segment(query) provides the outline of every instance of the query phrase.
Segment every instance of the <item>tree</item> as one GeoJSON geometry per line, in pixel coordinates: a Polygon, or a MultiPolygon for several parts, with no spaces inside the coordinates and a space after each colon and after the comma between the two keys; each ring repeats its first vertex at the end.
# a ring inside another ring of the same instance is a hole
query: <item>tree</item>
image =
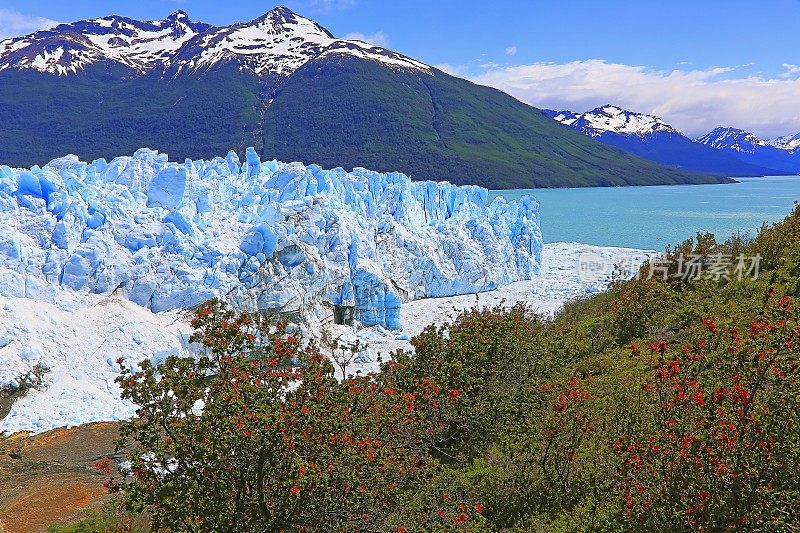
{"type": "MultiPolygon", "coordinates": [[[[435,463],[428,453],[431,441],[442,431],[439,419],[454,403],[432,380],[422,380],[402,389],[395,380],[399,365],[389,361],[379,373],[336,381],[332,364],[314,348],[291,335],[285,323],[273,324],[261,315],[234,312],[214,299],[195,311],[193,340],[208,349],[200,358],[170,357],[157,368],[145,361],[138,372],[125,368],[119,378],[123,397],[138,405],[135,418],[122,424],[118,448],[126,450],[128,477],[120,486],[133,510],[151,509],[154,527],[180,531],[398,530],[408,526],[408,505],[427,496],[415,492],[435,471],[435,463]]],[[[448,510],[441,516],[421,502],[420,520],[431,522],[457,516],[463,526],[473,517],[448,510]]],[[[452,501],[454,509],[465,502],[452,501]]]]}

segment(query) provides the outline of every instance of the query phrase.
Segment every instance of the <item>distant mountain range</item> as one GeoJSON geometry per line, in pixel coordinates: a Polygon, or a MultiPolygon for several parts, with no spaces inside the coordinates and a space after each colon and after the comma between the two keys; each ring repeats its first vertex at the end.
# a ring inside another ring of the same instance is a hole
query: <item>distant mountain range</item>
{"type": "Polygon", "coordinates": [[[773,141],[763,141],[747,131],[730,128],[718,128],[694,141],[656,116],[628,111],[613,105],[605,105],[584,113],[544,110],[547,115],[570,128],[609,145],[614,146],[634,155],[665,165],[684,169],[690,171],[737,177],[789,174],[800,174],[800,134],[778,138],[773,141]]]}
{"type": "Polygon", "coordinates": [[[183,10],[157,21],[142,21],[116,16],[81,21],[0,42],[0,112],[4,118],[0,134],[0,163],[18,166],[37,165],[71,152],[85,160],[131,153],[143,145],[169,153],[173,160],[206,158],[254,145],[262,158],[347,167],[363,166],[380,171],[400,170],[417,179],[447,180],[459,184],[472,183],[494,188],[723,182],[725,178],[659,165],[560,126],[539,110],[498,91],[457,78],[396,52],[355,40],[338,39],[320,25],[281,6],[250,22],[221,27],[192,21],[183,10]]]}
{"type": "Polygon", "coordinates": [[[744,130],[733,128],[717,128],[697,139],[698,143],[711,147],[747,163],[760,165],[775,169],[781,173],[800,174],[800,133],[793,136],[784,136],[771,141],[762,140],[755,135],[744,130]]]}

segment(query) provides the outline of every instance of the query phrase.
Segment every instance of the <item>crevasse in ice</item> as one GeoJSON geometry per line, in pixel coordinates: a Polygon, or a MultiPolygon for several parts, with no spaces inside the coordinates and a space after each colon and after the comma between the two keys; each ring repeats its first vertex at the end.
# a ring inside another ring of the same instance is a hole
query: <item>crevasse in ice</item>
{"type": "Polygon", "coordinates": [[[233,151],[223,158],[175,163],[156,151],[141,149],[131,156],[85,163],[72,156],[56,159],[41,168],[15,169],[0,165],[0,294],[58,303],[64,292],[118,294],[157,313],[191,306],[217,295],[240,305],[300,314],[315,323],[331,319],[337,306],[348,309],[361,324],[401,328],[399,309],[404,301],[485,291],[510,282],[531,278],[539,272],[542,248],[538,204],[531,196],[510,203],[498,198],[488,205],[486,189],[475,186],[457,187],[446,182],[414,181],[400,173],[379,173],[356,167],[352,172],[296,163],[262,162],[251,147],[242,163],[233,151]]]}

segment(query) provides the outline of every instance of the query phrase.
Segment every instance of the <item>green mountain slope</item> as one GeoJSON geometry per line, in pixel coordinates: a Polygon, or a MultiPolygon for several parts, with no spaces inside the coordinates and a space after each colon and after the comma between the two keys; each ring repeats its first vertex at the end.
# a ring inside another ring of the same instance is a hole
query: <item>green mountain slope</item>
{"type": "Polygon", "coordinates": [[[418,179],[446,179],[459,184],[472,183],[494,188],[604,186],[719,182],[718,178],[671,169],[648,162],[570,131],[544,116],[542,112],[495,89],[479,86],[436,70],[432,76],[423,72],[394,71],[373,63],[349,57],[335,56],[308,63],[279,88],[265,115],[264,128],[264,153],[279,159],[315,162],[324,166],[361,166],[382,171],[399,169],[418,179]]]}
{"type": "Polygon", "coordinates": [[[16,166],[40,165],[71,152],[86,160],[128,154],[143,146],[168,153],[173,160],[219,157],[232,148],[241,154],[247,146],[255,146],[264,159],[297,160],[329,167],[365,167],[382,171],[400,170],[416,179],[448,180],[457,184],[473,183],[491,188],[605,186],[719,182],[727,180],[654,165],[562,127],[535,109],[497,90],[479,86],[443,73],[393,69],[373,61],[333,54],[308,63],[285,80],[264,80],[231,64],[187,75],[150,74],[136,78],[98,65],[79,76],[59,76],[29,71],[0,72],[0,116],[4,117],[0,135],[0,163],[16,166]]]}
{"type": "Polygon", "coordinates": [[[260,147],[263,104],[259,96],[260,84],[255,77],[233,68],[221,68],[201,75],[167,78],[151,75],[130,79],[89,74],[78,76],[57,76],[28,71],[5,71],[0,74],[0,114],[3,118],[0,130],[0,164],[24,167],[44,164],[53,158],[72,153],[84,160],[132,154],[137,148],[148,147],[168,153],[171,159],[180,161],[187,157],[208,158],[226,154],[231,148],[242,154],[247,146],[260,147]]]}

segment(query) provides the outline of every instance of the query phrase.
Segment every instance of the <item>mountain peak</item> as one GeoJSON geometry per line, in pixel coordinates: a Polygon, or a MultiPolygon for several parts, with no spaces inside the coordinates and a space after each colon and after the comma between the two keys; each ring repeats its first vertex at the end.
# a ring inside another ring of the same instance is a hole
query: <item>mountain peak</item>
{"type": "Polygon", "coordinates": [[[779,137],[770,141],[769,140],[769,144],[777,148],[793,152],[800,150],[800,133],[793,135],[788,135],[779,137]]]}
{"type": "Polygon", "coordinates": [[[594,109],[593,112],[603,112],[611,114],[619,114],[624,113],[635,114],[625,110],[617,106],[611,104],[607,104],[600,107],[594,109]]]}
{"type": "Polygon", "coordinates": [[[187,13],[185,11],[181,10],[176,10],[167,17],[166,16],[165,20],[170,21],[175,21],[179,20],[188,19],[189,17],[187,13]]]}
{"type": "Polygon", "coordinates": [[[288,8],[283,6],[277,6],[249,22],[247,25],[252,25],[267,21],[271,21],[281,23],[291,22],[297,18],[305,18],[298,15],[288,8]]]}
{"type": "Polygon", "coordinates": [[[697,142],[711,146],[718,149],[728,149],[736,152],[747,153],[753,153],[757,149],[768,144],[753,133],[742,129],[730,127],[717,127],[707,134],[697,139],[697,142]]]}
{"type": "Polygon", "coordinates": [[[295,16],[296,14],[289,8],[285,6],[278,6],[268,11],[265,15],[282,16],[295,16]]]}
{"type": "Polygon", "coordinates": [[[241,69],[260,75],[287,76],[309,61],[330,54],[349,55],[382,63],[390,68],[429,70],[427,66],[395,52],[379,49],[361,42],[337,39],[326,29],[312,20],[301,16],[284,6],[279,6],[251,21],[222,27],[213,27],[209,24],[192,22],[185,11],[177,10],[162,20],[140,21],[115,15],[60,25],[52,30],[0,41],[0,70],[30,70],[59,75],[76,75],[94,63],[106,68],[112,64],[121,65],[135,76],[155,70],[176,73],[213,68],[221,64],[234,63],[241,69]]]}
{"type": "Polygon", "coordinates": [[[550,113],[551,118],[580,131],[589,136],[596,137],[606,133],[614,133],[643,136],[655,133],[681,133],[657,116],[629,111],[612,104],[605,104],[583,114],[567,111],[554,112],[550,113]]]}

